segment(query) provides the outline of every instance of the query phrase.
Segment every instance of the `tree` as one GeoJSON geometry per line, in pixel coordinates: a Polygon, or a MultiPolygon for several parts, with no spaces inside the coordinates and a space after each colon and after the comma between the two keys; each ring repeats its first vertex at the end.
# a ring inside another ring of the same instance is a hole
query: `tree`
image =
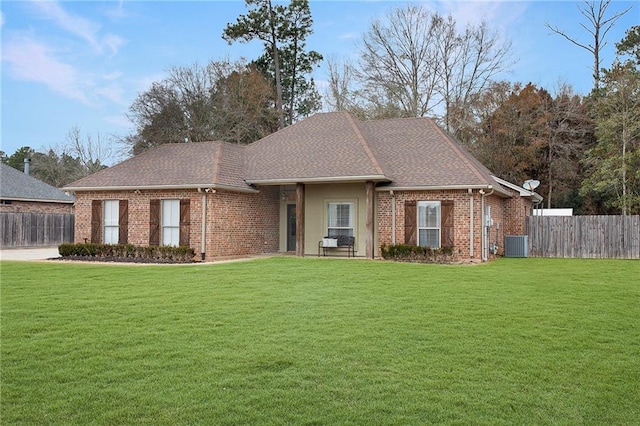
{"type": "Polygon", "coordinates": [[[420,117],[432,112],[438,102],[434,102],[437,86],[438,53],[436,47],[436,31],[439,15],[431,15],[418,5],[394,9],[384,20],[376,19],[370,26],[368,30],[362,37],[360,48],[360,58],[357,70],[357,76],[364,86],[363,97],[375,104],[378,99],[387,100],[398,107],[407,117],[420,117]]]}
{"type": "Polygon", "coordinates": [[[470,101],[474,95],[483,91],[492,81],[495,76],[509,68],[513,63],[510,57],[511,41],[502,41],[499,32],[491,32],[485,20],[476,26],[468,25],[462,34],[456,35],[455,22],[450,16],[440,22],[441,29],[438,33],[440,37],[438,44],[440,51],[439,71],[440,75],[439,92],[445,103],[445,109],[443,123],[446,130],[455,134],[459,128],[463,127],[465,122],[473,118],[468,114],[470,101]]]}
{"type": "Polygon", "coordinates": [[[111,147],[99,134],[94,138],[91,134],[87,134],[85,140],[82,139],[80,126],[74,126],[69,131],[67,135],[66,145],[63,149],[63,154],[78,160],[82,169],[82,174],[86,176],[101,170],[105,167],[104,163],[109,161],[112,157],[113,152],[111,147]]]}
{"type": "Polygon", "coordinates": [[[2,159],[3,163],[12,167],[23,172],[24,168],[24,161],[27,157],[30,159],[35,151],[29,146],[23,146],[14,152],[12,155],[8,156],[5,153],[2,159]]]}
{"type": "Polygon", "coordinates": [[[636,25],[627,30],[625,37],[622,41],[616,44],[617,51],[620,56],[629,55],[635,61],[637,65],[640,65],[640,26],[636,25]]]}
{"type": "Polygon", "coordinates": [[[341,111],[354,110],[357,104],[356,94],[354,92],[355,78],[353,65],[347,61],[334,57],[327,60],[327,70],[329,75],[328,84],[325,93],[324,99],[330,108],[335,111],[341,111]]]}
{"type": "Polygon", "coordinates": [[[548,208],[557,207],[573,207],[577,210],[581,208],[580,202],[577,198],[583,175],[583,171],[580,162],[585,152],[594,143],[594,124],[589,116],[587,107],[580,96],[574,94],[570,86],[562,85],[554,98],[546,97],[544,107],[547,114],[547,140],[541,154],[545,157],[542,161],[544,174],[539,175],[544,178],[545,199],[548,208]]]}
{"type": "Polygon", "coordinates": [[[588,151],[584,161],[589,169],[589,176],[583,183],[581,191],[585,195],[595,193],[603,197],[605,206],[616,208],[623,215],[640,213],[640,71],[632,59],[623,63],[616,61],[610,69],[603,71],[602,87],[596,101],[597,145],[588,151]]]}
{"type": "Polygon", "coordinates": [[[32,158],[32,176],[55,187],[59,188],[90,174],[84,166],[78,157],[74,157],[58,148],[49,148],[46,153],[40,152],[33,153],[32,158]]]}
{"type": "Polygon", "coordinates": [[[559,28],[546,23],[546,25],[552,32],[561,36],[573,44],[587,51],[593,55],[593,68],[592,68],[594,83],[593,89],[596,90],[600,87],[600,68],[601,64],[600,53],[607,43],[606,38],[607,34],[613,27],[618,19],[629,11],[631,7],[606,18],[606,12],[612,0],[601,0],[597,2],[593,1],[584,0],[582,7],[578,6],[578,10],[587,20],[589,24],[581,24],[582,28],[592,35],[592,42],[582,42],[559,28]]]}
{"type": "Polygon", "coordinates": [[[231,44],[234,41],[248,42],[257,39],[264,43],[265,52],[256,62],[261,69],[273,78],[276,89],[276,109],[278,117],[278,128],[280,129],[293,122],[299,115],[306,116],[320,108],[319,96],[312,79],[308,80],[305,77],[323,57],[315,51],[305,52],[306,37],[312,33],[312,21],[308,0],[292,0],[288,6],[272,4],[271,0],[246,0],[245,2],[250,11],[245,15],[240,15],[235,24],[228,24],[221,37],[231,44]]]}
{"type": "Polygon", "coordinates": [[[125,139],[125,143],[131,147],[131,152],[135,155],[149,148],[165,143],[188,142],[199,142],[211,140],[222,140],[234,143],[250,143],[265,136],[274,130],[276,121],[273,112],[274,95],[272,86],[262,73],[253,66],[242,62],[216,61],[203,66],[196,64],[190,67],[177,67],[170,70],[168,77],[151,85],[150,89],[140,94],[134,101],[129,110],[129,117],[136,126],[136,131],[125,139]]]}
{"type": "Polygon", "coordinates": [[[351,99],[349,108],[370,118],[393,117],[418,117],[428,115],[437,116],[445,129],[455,134],[457,128],[465,126],[465,120],[474,120],[467,114],[471,100],[490,84],[498,73],[507,69],[513,62],[509,59],[510,43],[501,39],[497,33],[490,31],[487,24],[469,25],[460,33],[453,17],[430,12],[422,7],[413,5],[392,10],[385,18],[373,21],[367,32],[363,34],[359,49],[359,60],[356,67],[331,70],[330,82],[332,94],[348,94],[351,99]],[[345,75],[352,70],[355,77],[353,86],[336,90],[341,73],[345,75]]]}
{"type": "MultiPolygon", "coordinates": [[[[229,142],[240,144],[247,144],[255,141],[277,130],[277,116],[273,108],[274,94],[272,87],[261,72],[256,69],[254,65],[248,65],[245,69],[231,68],[218,71],[219,77],[211,91],[211,101],[216,119],[217,138],[229,142]]],[[[223,66],[218,62],[217,67],[223,66]]]]}
{"type": "MultiPolygon", "coordinates": [[[[523,182],[527,179],[538,178],[542,181],[540,174],[541,168],[539,150],[543,149],[548,138],[546,125],[548,118],[547,114],[543,106],[548,96],[547,92],[530,84],[523,87],[518,84],[512,85],[507,84],[490,86],[498,93],[484,95],[485,102],[491,102],[495,108],[492,112],[488,107],[478,124],[479,129],[476,133],[474,142],[471,146],[472,153],[497,176],[512,182],[523,182]]],[[[544,187],[540,187],[540,191],[544,191],[544,187]]]]}

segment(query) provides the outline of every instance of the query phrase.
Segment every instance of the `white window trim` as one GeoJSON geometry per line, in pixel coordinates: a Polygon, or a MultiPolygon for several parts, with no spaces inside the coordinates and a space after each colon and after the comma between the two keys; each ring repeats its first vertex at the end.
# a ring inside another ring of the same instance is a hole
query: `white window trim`
{"type": "Polygon", "coordinates": [[[432,245],[428,247],[435,248],[440,248],[442,244],[441,238],[442,228],[442,207],[440,201],[428,201],[417,201],[417,234],[418,240],[417,242],[419,246],[427,246],[426,243],[422,244],[420,240],[421,230],[437,230],[437,245],[435,246],[432,245]],[[438,223],[436,227],[430,226],[421,226],[420,219],[420,206],[437,206],[437,221],[438,223]]]}
{"type": "Polygon", "coordinates": [[[119,244],[119,200],[104,200],[102,205],[103,213],[102,218],[103,216],[103,237],[102,239],[105,244],[119,244]],[[115,230],[115,242],[112,237],[115,230]],[[111,210],[111,215],[107,215],[109,210],[111,210]]]}
{"type": "Polygon", "coordinates": [[[161,234],[161,245],[172,246],[179,246],[180,222],[180,199],[163,199],[161,202],[160,224],[161,224],[160,230],[161,234]],[[165,207],[169,202],[174,203],[174,209],[177,204],[177,213],[175,217],[167,218],[165,207]],[[174,237],[168,239],[167,234],[169,231],[174,237]],[[168,224],[165,220],[170,221],[168,224]]]}
{"type": "Polygon", "coordinates": [[[342,230],[344,229],[351,230],[351,236],[355,237],[357,228],[357,204],[356,200],[350,199],[345,200],[327,200],[325,203],[325,235],[329,236],[330,234],[329,230],[342,230]],[[350,205],[349,218],[350,226],[343,227],[337,226],[330,226],[329,222],[330,218],[329,209],[331,205],[343,205],[345,204],[350,205]]]}

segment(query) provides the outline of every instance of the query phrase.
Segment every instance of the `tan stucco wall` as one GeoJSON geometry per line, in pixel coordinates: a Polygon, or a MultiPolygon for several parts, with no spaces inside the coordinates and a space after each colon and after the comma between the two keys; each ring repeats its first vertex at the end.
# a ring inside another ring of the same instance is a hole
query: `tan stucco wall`
{"type": "MultiPolygon", "coordinates": [[[[327,234],[327,203],[332,202],[354,202],[356,211],[354,220],[355,234],[355,246],[356,256],[365,256],[365,232],[366,196],[364,183],[355,183],[351,184],[305,184],[305,238],[304,251],[305,255],[318,255],[318,242],[327,234]]],[[[295,187],[286,187],[289,198],[280,201],[280,252],[286,251],[286,204],[295,203],[295,187]]],[[[281,191],[286,188],[281,187],[281,191]]]]}

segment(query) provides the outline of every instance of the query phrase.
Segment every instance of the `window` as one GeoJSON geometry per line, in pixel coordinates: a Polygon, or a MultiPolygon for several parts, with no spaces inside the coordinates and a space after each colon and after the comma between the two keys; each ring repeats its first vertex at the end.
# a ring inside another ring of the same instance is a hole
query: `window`
{"type": "Polygon", "coordinates": [[[119,244],[119,200],[105,200],[103,203],[103,242],[106,244],[119,244]]]}
{"type": "Polygon", "coordinates": [[[440,238],[441,214],[441,203],[438,201],[420,201],[417,203],[418,211],[418,245],[426,247],[437,248],[441,246],[440,238]]]}
{"type": "Polygon", "coordinates": [[[169,199],[165,200],[155,199],[151,199],[149,207],[149,245],[158,246],[156,245],[188,246],[190,243],[190,199],[169,199]]]}
{"type": "Polygon", "coordinates": [[[355,204],[352,202],[330,202],[327,206],[327,236],[331,237],[344,236],[354,236],[354,216],[355,204]]]}
{"type": "Polygon", "coordinates": [[[178,246],[180,242],[180,200],[176,199],[170,200],[162,200],[162,244],[169,246],[178,246]]]}

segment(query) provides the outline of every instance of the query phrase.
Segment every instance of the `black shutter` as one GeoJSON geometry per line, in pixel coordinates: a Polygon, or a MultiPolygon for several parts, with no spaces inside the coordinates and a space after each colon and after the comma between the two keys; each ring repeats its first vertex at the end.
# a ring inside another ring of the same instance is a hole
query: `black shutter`
{"type": "Polygon", "coordinates": [[[91,243],[101,243],[102,217],[102,200],[92,200],[91,215],[91,243]]]}
{"type": "Polygon", "coordinates": [[[441,201],[441,247],[454,247],[454,202],[451,200],[441,201]]]}
{"type": "Polygon", "coordinates": [[[156,246],[160,244],[160,199],[151,199],[150,202],[149,230],[149,245],[156,246]]]}
{"type": "Polygon", "coordinates": [[[180,199],[180,219],[179,242],[179,246],[189,246],[190,240],[190,199],[180,199]]]}
{"type": "Polygon", "coordinates": [[[128,200],[119,200],[119,238],[118,240],[119,244],[127,244],[128,240],[128,200]]]}
{"type": "Polygon", "coordinates": [[[405,227],[404,231],[405,233],[405,244],[412,245],[417,245],[417,209],[415,200],[411,200],[409,201],[405,201],[405,208],[404,217],[405,227]]]}

